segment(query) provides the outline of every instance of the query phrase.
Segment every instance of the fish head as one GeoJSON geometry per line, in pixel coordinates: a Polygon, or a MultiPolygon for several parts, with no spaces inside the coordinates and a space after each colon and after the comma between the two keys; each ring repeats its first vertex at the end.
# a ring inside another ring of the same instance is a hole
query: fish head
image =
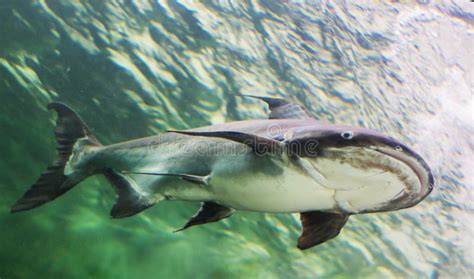
{"type": "Polygon", "coordinates": [[[341,212],[358,213],[376,212],[396,210],[414,206],[424,199],[432,190],[434,186],[434,178],[428,165],[419,154],[402,142],[379,132],[365,128],[339,125],[317,125],[295,129],[289,132],[285,137],[293,153],[309,162],[312,173],[323,187],[335,190],[334,198],[341,212]]]}

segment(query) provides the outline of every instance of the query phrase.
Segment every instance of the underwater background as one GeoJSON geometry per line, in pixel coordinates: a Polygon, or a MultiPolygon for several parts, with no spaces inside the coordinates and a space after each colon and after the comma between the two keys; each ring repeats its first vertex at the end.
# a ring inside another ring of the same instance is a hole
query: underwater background
{"type": "Polygon", "coordinates": [[[473,247],[474,232],[473,171],[474,4],[466,1],[348,1],[248,0],[244,1],[138,0],[103,1],[99,0],[0,0],[0,278],[413,278],[474,278],[473,247]],[[365,126],[386,133],[404,141],[422,154],[435,173],[436,187],[430,196],[416,207],[395,212],[353,216],[337,239],[303,252],[294,247],[301,228],[298,214],[268,214],[240,212],[220,222],[196,227],[180,233],[173,233],[198,209],[198,203],[163,202],[131,218],[113,220],[108,216],[116,195],[104,177],[96,176],[88,179],[57,200],[34,210],[11,215],[8,209],[33,183],[55,156],[54,126],[56,115],[45,108],[50,101],[61,101],[75,108],[104,144],[157,134],[168,129],[181,129],[231,121],[266,117],[266,106],[257,100],[240,98],[239,94],[285,97],[305,105],[315,117],[331,122],[365,126]]]}

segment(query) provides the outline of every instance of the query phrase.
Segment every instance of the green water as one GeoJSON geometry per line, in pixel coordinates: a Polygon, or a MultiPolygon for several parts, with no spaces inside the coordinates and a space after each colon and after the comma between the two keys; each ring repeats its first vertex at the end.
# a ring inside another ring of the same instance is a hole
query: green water
{"type": "Polygon", "coordinates": [[[0,223],[0,278],[397,278],[473,278],[473,141],[472,91],[474,7],[466,2],[410,3],[354,3],[323,1],[168,1],[136,0],[130,1],[0,0],[0,223]],[[45,108],[49,102],[59,100],[76,109],[103,143],[107,144],[155,134],[170,129],[180,129],[237,120],[265,118],[267,112],[261,103],[239,98],[237,94],[247,94],[288,97],[305,105],[315,117],[330,122],[360,125],[382,131],[406,142],[425,157],[436,176],[436,188],[428,198],[416,207],[396,212],[353,216],[339,237],[315,248],[302,252],[295,247],[300,228],[299,215],[240,212],[222,221],[173,234],[199,208],[197,203],[163,202],[132,218],[113,220],[108,216],[116,195],[103,177],[91,177],[57,200],[32,211],[9,215],[9,208],[29,187],[55,156],[53,132],[55,116],[45,108]]]}

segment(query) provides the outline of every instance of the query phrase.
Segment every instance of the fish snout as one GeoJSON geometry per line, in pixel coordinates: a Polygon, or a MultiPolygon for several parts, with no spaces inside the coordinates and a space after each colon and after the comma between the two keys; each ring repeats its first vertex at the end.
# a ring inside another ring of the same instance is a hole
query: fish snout
{"type": "Polygon", "coordinates": [[[419,203],[423,199],[430,194],[434,187],[435,182],[433,174],[431,169],[423,158],[417,153],[411,149],[407,146],[399,142],[395,142],[391,144],[383,146],[376,146],[371,149],[377,151],[393,158],[401,162],[410,168],[416,175],[420,183],[420,187],[418,190],[418,197],[414,204],[419,203]]]}

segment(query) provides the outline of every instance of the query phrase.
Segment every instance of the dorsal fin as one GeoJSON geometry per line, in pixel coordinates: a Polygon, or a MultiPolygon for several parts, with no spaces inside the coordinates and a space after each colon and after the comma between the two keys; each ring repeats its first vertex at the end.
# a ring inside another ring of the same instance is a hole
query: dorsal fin
{"type": "Polygon", "coordinates": [[[337,236],[340,232],[342,228],[348,220],[349,215],[345,214],[333,213],[329,213],[317,211],[308,212],[300,213],[300,216],[303,228],[302,227],[302,232],[299,238],[297,247],[302,250],[307,249],[312,247],[323,243],[337,236]]]}
{"type": "Polygon", "coordinates": [[[270,111],[269,119],[305,119],[312,118],[307,109],[302,106],[284,99],[267,97],[263,97],[251,95],[243,95],[241,96],[259,99],[267,103],[269,107],[270,111]]]}
{"type": "Polygon", "coordinates": [[[232,215],[236,211],[232,209],[218,204],[213,202],[202,202],[200,208],[196,214],[181,228],[174,232],[178,232],[186,229],[192,226],[197,225],[204,224],[212,222],[215,222],[228,217],[232,215]]]}

